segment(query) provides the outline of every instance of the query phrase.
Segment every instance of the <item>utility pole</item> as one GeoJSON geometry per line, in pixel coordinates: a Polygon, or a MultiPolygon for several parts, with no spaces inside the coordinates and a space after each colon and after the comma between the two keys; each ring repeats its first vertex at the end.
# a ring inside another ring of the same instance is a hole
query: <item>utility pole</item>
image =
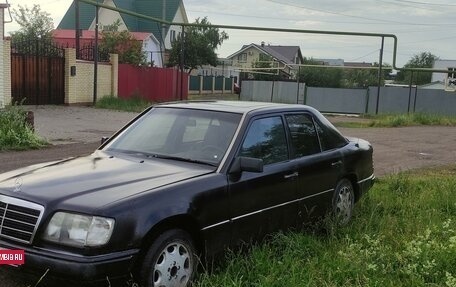
{"type": "Polygon", "coordinates": [[[97,83],[98,63],[98,43],[99,15],[99,7],[100,6],[96,5],[96,9],[95,26],[95,37],[94,56],[94,81],[93,100],[93,105],[95,105],[97,101],[97,83]]]}
{"type": "Polygon", "coordinates": [[[378,114],[379,110],[379,105],[380,91],[382,76],[382,69],[383,59],[384,41],[384,36],[382,36],[381,46],[379,60],[378,80],[377,98],[376,105],[376,114],[378,114]]]}
{"type": "Polygon", "coordinates": [[[76,41],[75,45],[76,51],[76,59],[80,59],[80,32],[79,34],[80,29],[79,4],[79,0],[74,0],[75,8],[75,37],[76,41]]]}
{"type": "MultiPolygon", "coordinates": [[[[165,48],[166,32],[166,26],[164,23],[160,26],[162,26],[161,37],[161,49],[162,65],[164,68],[164,55],[166,47],[165,48]]],[[[162,6],[162,20],[165,21],[166,21],[166,0],[161,0],[163,1],[162,6]]]]}
{"type": "Polygon", "coordinates": [[[183,88],[184,66],[184,53],[185,31],[185,27],[183,26],[181,26],[181,42],[180,61],[180,87],[181,85],[180,94],[180,100],[183,100],[183,88]]]}

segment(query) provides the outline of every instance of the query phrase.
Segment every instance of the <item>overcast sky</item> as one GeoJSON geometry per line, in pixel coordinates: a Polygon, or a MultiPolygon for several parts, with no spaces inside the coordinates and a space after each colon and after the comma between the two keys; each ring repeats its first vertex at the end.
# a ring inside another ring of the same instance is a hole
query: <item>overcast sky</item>
{"type": "MultiPolygon", "coordinates": [[[[199,17],[208,16],[209,21],[215,24],[296,29],[384,33],[395,34],[398,38],[398,67],[404,65],[413,55],[423,51],[428,51],[443,59],[456,59],[456,1],[451,0],[288,0],[183,0],[190,22],[199,17]]],[[[230,37],[218,51],[221,57],[225,57],[237,51],[245,44],[264,42],[273,45],[299,45],[304,56],[318,58],[339,58],[349,61],[371,62],[378,61],[381,40],[377,38],[370,38],[346,36],[329,36],[305,34],[226,30],[230,37]]],[[[31,6],[37,4],[50,13],[56,27],[73,0],[8,0],[14,9],[18,4],[31,6]]],[[[392,63],[392,40],[385,40],[384,62],[392,63]]],[[[18,26],[14,22],[5,26],[7,32],[17,30],[18,26]]]]}

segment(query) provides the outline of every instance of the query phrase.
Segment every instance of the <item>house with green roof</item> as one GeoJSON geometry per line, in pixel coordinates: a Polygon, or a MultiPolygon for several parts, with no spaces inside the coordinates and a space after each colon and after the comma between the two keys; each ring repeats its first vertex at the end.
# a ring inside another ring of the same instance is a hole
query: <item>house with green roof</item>
{"type": "MultiPolygon", "coordinates": [[[[161,43],[156,53],[161,53],[162,58],[166,58],[166,50],[171,49],[171,43],[179,37],[181,32],[181,27],[173,25],[169,26],[152,21],[142,19],[100,7],[99,12],[99,28],[111,24],[118,20],[120,21],[120,29],[132,32],[141,32],[152,33],[156,39],[161,43]]],[[[186,11],[182,0],[93,0],[105,5],[127,10],[152,17],[166,20],[171,22],[184,23],[188,23],[186,11]]],[[[96,7],[79,1],[79,29],[84,30],[95,30],[95,19],[96,7]]],[[[56,29],[75,29],[75,4],[73,2],[56,29]]]]}

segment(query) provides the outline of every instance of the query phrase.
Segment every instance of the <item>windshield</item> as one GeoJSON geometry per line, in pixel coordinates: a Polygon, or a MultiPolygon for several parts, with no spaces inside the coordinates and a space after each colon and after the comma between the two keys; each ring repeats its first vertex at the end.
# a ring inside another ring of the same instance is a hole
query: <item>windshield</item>
{"type": "Polygon", "coordinates": [[[111,142],[105,149],[111,151],[144,155],[150,157],[165,158],[171,160],[181,160],[218,165],[226,152],[236,130],[241,118],[241,114],[200,110],[158,107],[153,109],[139,119],[120,135],[111,142]]]}

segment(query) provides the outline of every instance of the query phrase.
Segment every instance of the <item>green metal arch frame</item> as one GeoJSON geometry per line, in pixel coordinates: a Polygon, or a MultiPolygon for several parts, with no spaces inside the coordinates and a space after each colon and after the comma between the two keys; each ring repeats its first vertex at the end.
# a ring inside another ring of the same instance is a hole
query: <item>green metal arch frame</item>
{"type": "Polygon", "coordinates": [[[263,31],[278,32],[297,33],[310,34],[331,35],[354,36],[366,37],[387,38],[393,39],[393,60],[392,65],[393,69],[401,71],[429,72],[444,73],[448,73],[448,70],[425,68],[400,68],[396,66],[397,62],[397,54],[398,40],[397,36],[393,34],[372,33],[345,31],[336,31],[314,30],[289,29],[279,28],[250,27],[244,26],[220,25],[205,25],[190,23],[184,23],[172,22],[138,13],[123,9],[101,4],[91,0],[75,0],[82,2],[121,13],[167,25],[173,25],[187,27],[212,27],[226,29],[240,30],[263,31]]]}

